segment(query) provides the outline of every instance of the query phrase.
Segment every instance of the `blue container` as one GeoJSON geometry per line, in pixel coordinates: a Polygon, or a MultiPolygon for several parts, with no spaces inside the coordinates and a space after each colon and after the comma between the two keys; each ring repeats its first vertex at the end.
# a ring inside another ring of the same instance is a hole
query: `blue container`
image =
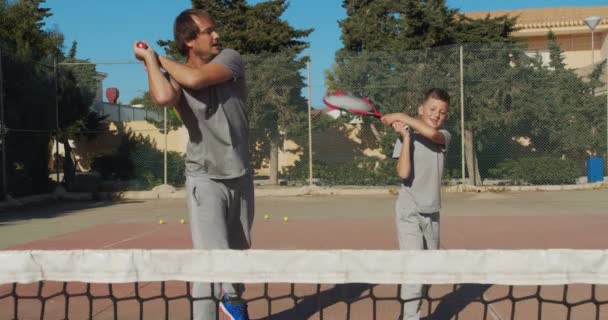
{"type": "Polygon", "coordinates": [[[601,157],[589,157],[587,161],[587,177],[588,183],[599,182],[604,180],[604,159],[601,157]]]}

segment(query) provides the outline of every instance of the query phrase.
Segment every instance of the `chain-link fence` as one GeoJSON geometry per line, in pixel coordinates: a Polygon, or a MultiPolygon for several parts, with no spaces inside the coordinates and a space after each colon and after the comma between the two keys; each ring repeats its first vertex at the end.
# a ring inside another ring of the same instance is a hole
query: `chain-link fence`
{"type": "MultiPolygon", "coordinates": [[[[306,185],[394,185],[399,183],[392,154],[397,135],[375,119],[358,117],[324,109],[318,96],[333,90],[343,90],[370,97],[383,113],[400,112],[416,115],[423,93],[432,87],[443,88],[451,94],[449,117],[445,127],[451,134],[445,180],[446,184],[503,185],[565,184],[586,183],[589,173],[604,175],[608,133],[606,87],[608,73],[605,60],[590,74],[578,74],[564,65],[558,54],[533,54],[521,45],[481,45],[449,46],[409,52],[337,52],[335,63],[327,72],[326,83],[311,83],[309,59],[286,54],[244,56],[247,73],[251,155],[257,184],[306,185]]],[[[132,93],[129,103],[119,103],[118,95],[102,83],[107,74],[131,73],[135,67],[144,79],[139,63],[119,63],[97,64],[69,60],[43,63],[29,69],[29,75],[15,76],[21,67],[10,53],[2,52],[0,103],[2,110],[2,193],[16,196],[52,190],[58,183],[73,191],[148,190],[163,183],[182,188],[184,181],[184,161],[188,135],[175,110],[154,105],[144,87],[132,93]],[[35,86],[48,88],[35,96],[27,92],[35,86]]]]}

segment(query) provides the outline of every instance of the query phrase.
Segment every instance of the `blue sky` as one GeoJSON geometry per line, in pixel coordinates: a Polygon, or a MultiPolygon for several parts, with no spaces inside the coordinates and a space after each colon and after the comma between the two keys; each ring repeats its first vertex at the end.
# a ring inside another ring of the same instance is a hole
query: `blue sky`
{"type": "MultiPolygon", "coordinates": [[[[151,42],[161,39],[171,39],[173,19],[182,10],[191,6],[191,0],[48,0],[43,6],[51,9],[53,16],[46,21],[47,27],[59,29],[65,36],[65,44],[68,49],[73,39],[79,43],[77,57],[103,63],[98,66],[98,70],[109,75],[104,82],[104,89],[108,87],[117,87],[120,91],[119,101],[125,103],[147,89],[146,77],[141,65],[135,63],[131,47],[134,40],[145,39],[151,42]]],[[[311,55],[313,106],[321,106],[321,97],[324,92],[324,70],[329,69],[332,63],[335,51],[341,47],[340,30],[337,21],[345,18],[345,11],[341,6],[342,0],[290,0],[290,5],[283,17],[293,26],[300,29],[315,28],[314,32],[309,36],[310,48],[307,53],[311,55]]],[[[447,0],[448,7],[458,8],[463,12],[528,8],[533,7],[584,6],[608,5],[605,0],[451,0],[447,0]]],[[[261,0],[248,0],[253,5],[261,0]]]]}

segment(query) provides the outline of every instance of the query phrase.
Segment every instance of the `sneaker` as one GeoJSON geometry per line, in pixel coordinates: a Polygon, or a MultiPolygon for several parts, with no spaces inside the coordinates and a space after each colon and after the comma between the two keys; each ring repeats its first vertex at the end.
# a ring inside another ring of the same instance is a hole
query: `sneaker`
{"type": "Polygon", "coordinates": [[[219,306],[223,313],[228,316],[230,320],[250,320],[247,309],[247,304],[243,301],[237,298],[235,299],[230,297],[225,293],[219,306]]]}

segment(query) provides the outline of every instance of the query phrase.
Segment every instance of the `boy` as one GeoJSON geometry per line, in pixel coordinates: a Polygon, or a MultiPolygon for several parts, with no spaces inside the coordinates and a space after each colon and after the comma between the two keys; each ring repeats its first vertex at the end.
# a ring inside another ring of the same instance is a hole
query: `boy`
{"type": "MultiPolygon", "coordinates": [[[[418,109],[419,119],[414,118],[402,113],[387,114],[382,119],[383,124],[391,126],[401,135],[402,139],[398,139],[392,156],[398,159],[397,168],[397,173],[403,180],[396,203],[396,220],[400,250],[425,249],[434,250],[439,248],[439,212],[441,208],[440,197],[440,191],[444,165],[451,136],[449,132],[441,128],[447,117],[450,99],[448,93],[441,89],[433,88],[426,92],[418,109]]],[[[407,320],[419,319],[418,312],[422,290],[422,285],[403,285],[401,294],[402,298],[409,301],[404,304],[402,312],[402,319],[407,320]]]]}
{"type": "MultiPolygon", "coordinates": [[[[243,62],[238,52],[231,49],[221,49],[213,18],[205,11],[197,9],[188,9],[179,14],[175,21],[174,32],[176,48],[188,59],[183,64],[158,55],[150,48],[141,48],[134,44],[135,56],[146,64],[150,94],[156,104],[175,107],[187,128],[189,136],[186,157],[186,181],[187,203],[190,212],[192,241],[195,249],[248,249],[250,245],[250,230],[253,219],[254,197],[253,182],[248,147],[249,128],[246,104],[246,86],[243,62]],[[161,68],[169,74],[167,78],[161,68]]],[[[221,298],[219,308],[233,320],[249,320],[246,304],[238,298],[242,292],[242,286],[234,284],[210,284],[194,283],[193,298],[207,298],[194,303],[194,319],[217,319],[217,306],[210,298],[221,298]]]]}

